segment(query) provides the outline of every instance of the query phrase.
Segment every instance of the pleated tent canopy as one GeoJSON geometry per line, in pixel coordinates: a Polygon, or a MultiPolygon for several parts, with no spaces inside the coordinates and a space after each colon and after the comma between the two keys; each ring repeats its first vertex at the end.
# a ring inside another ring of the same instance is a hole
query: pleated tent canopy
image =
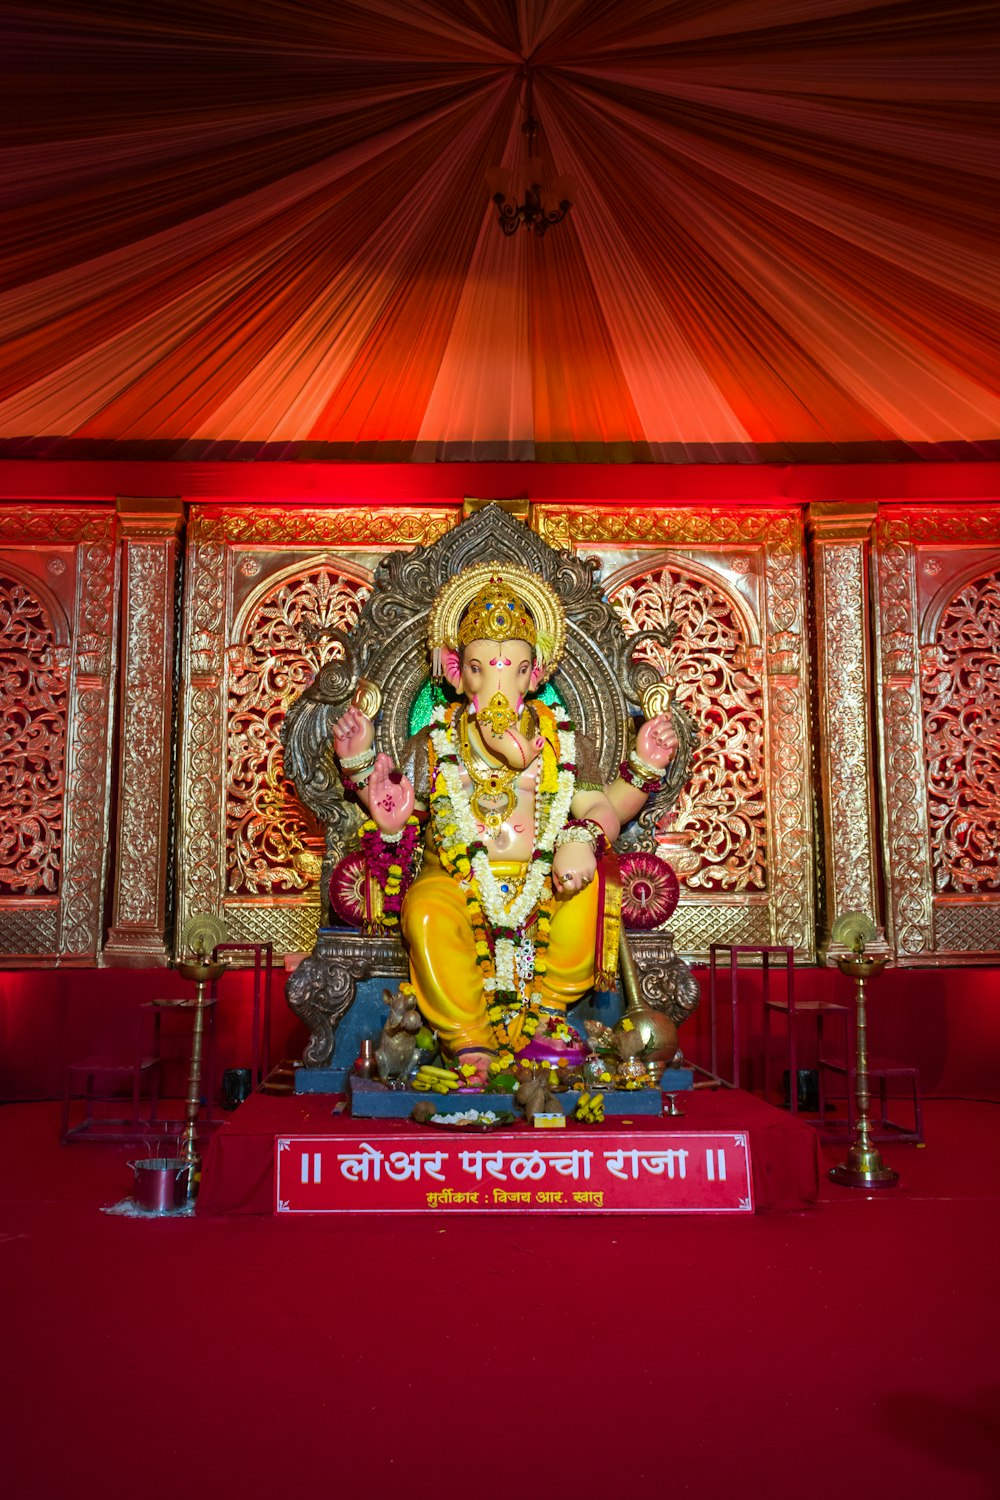
{"type": "Polygon", "coordinates": [[[152,0],[68,0],[6,7],[0,215],[0,454],[148,452],[159,456],[706,459],[747,455],[995,456],[1000,435],[1000,225],[996,0],[468,0],[152,0]],[[523,162],[529,80],[545,173],[575,178],[571,213],[544,236],[500,233],[485,174],[523,162]]]}

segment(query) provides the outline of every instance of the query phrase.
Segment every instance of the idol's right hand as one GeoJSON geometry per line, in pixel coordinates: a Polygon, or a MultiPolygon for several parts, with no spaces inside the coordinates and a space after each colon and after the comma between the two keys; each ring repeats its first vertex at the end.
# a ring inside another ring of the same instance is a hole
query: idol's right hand
{"type": "Polygon", "coordinates": [[[338,759],[356,756],[374,744],[374,727],[371,720],[351,705],[336,723],[333,730],[334,750],[338,759]]]}

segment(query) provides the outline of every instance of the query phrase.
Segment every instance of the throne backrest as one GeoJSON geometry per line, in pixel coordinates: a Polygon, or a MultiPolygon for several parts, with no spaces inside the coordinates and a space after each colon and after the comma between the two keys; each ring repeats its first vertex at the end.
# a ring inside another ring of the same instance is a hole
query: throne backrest
{"type": "MultiPolygon", "coordinates": [[[[566,654],[551,681],[573,721],[593,740],[605,780],[610,780],[627,751],[644,691],[658,679],[650,663],[633,659],[640,642],[669,643],[671,631],[654,631],[626,637],[618,616],[593,579],[599,562],[555,549],[497,505],[489,505],[428,546],[386,555],[376,570],[371,593],[351,634],[337,637],[343,648],[343,658],[327,667],[287,711],[282,734],[286,773],[294,780],[300,797],[327,828],[327,862],[343,853],[360,820],[356,809],[345,801],[332,751],[332,726],[351,701],[360,678],[378,685],[382,698],[377,744],[397,761],[410,734],[413,705],[429,679],[426,641],[429,611],[440,588],[456,573],[477,563],[517,564],[538,573],[557,592],[567,616],[566,654]]],[[[667,784],[624,838],[634,847],[652,842],[652,827],[684,782],[694,738],[694,726],[681,709],[673,709],[682,744],[667,784]]]]}

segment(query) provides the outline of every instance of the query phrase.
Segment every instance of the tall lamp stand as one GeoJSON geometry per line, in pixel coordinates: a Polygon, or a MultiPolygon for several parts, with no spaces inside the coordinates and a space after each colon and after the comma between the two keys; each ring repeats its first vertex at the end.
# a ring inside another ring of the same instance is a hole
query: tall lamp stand
{"type": "Polygon", "coordinates": [[[886,958],[865,955],[863,951],[837,957],[836,962],[842,973],[854,980],[856,993],[856,1122],[854,1139],[844,1162],[829,1170],[830,1180],[843,1186],[873,1189],[895,1187],[899,1182],[899,1173],[883,1164],[879,1151],[872,1143],[870,1130],[867,1031],[865,983],[885,967],[886,958]]]}
{"type": "Polygon", "coordinates": [[[219,978],[225,968],[224,962],[209,960],[198,956],[192,959],[178,961],[176,967],[182,978],[197,984],[185,1115],[185,1129],[181,1139],[180,1158],[187,1165],[187,1197],[190,1202],[196,1195],[196,1177],[200,1162],[197,1146],[197,1123],[201,1099],[201,1078],[204,1025],[205,995],[208,984],[219,978]]]}

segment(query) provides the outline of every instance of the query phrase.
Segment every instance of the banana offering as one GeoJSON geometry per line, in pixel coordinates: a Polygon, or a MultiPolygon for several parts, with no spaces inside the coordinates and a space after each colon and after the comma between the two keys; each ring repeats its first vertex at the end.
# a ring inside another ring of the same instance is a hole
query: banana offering
{"type": "Polygon", "coordinates": [[[444,1094],[457,1090],[463,1080],[456,1070],[428,1065],[422,1065],[412,1080],[412,1086],[416,1091],[444,1094]]]}
{"type": "Polygon", "coordinates": [[[578,1121],[588,1123],[602,1123],[605,1117],[603,1096],[598,1092],[590,1093],[583,1092],[579,1095],[574,1112],[574,1116],[578,1121]]]}

